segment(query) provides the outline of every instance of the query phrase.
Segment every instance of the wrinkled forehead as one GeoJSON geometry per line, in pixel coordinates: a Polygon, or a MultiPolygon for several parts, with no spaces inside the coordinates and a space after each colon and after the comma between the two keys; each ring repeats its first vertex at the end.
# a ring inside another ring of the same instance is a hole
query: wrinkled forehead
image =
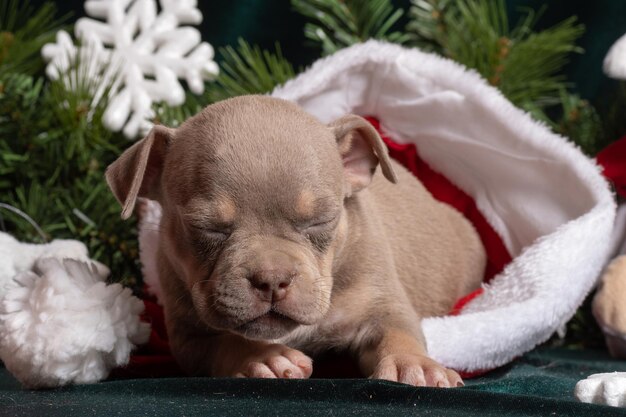
{"type": "Polygon", "coordinates": [[[297,149],[292,149],[268,146],[264,147],[254,146],[238,148],[236,153],[233,149],[217,151],[216,156],[208,163],[198,168],[199,195],[212,203],[213,208],[227,218],[233,213],[240,210],[255,211],[264,216],[308,217],[313,215],[320,210],[329,209],[336,204],[342,193],[341,177],[332,171],[332,163],[324,164],[313,147],[303,144],[297,149]]]}
{"type": "Polygon", "coordinates": [[[322,218],[326,219],[338,213],[341,208],[341,200],[335,196],[323,193],[317,194],[305,189],[296,194],[286,194],[276,199],[264,197],[257,198],[253,195],[246,197],[238,197],[224,193],[216,194],[209,196],[197,195],[182,208],[182,213],[187,221],[198,224],[206,224],[229,225],[234,223],[239,224],[252,222],[259,226],[258,221],[264,222],[278,220],[286,220],[287,222],[304,223],[322,218]]]}
{"type": "MultiPolygon", "coordinates": [[[[227,198],[241,206],[271,209],[277,207],[300,207],[303,211],[314,196],[328,198],[341,195],[343,184],[343,170],[334,135],[328,127],[291,104],[256,98],[256,99],[226,101],[207,109],[184,124],[177,131],[168,161],[168,176],[184,175],[185,183],[184,197],[197,196],[210,200],[227,198]]],[[[175,186],[180,187],[180,181],[174,181],[175,186]]]]}

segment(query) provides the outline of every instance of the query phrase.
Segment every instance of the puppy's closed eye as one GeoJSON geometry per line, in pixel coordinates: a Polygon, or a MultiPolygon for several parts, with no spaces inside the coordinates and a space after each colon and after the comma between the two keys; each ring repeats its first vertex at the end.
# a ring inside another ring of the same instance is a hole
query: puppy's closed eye
{"type": "Polygon", "coordinates": [[[335,222],[336,218],[333,218],[329,220],[322,220],[316,221],[304,227],[305,232],[309,232],[319,230],[332,227],[335,222]]]}
{"type": "Polygon", "coordinates": [[[231,235],[231,229],[223,228],[213,226],[196,224],[189,224],[188,228],[191,236],[191,240],[196,251],[199,256],[208,260],[220,253],[225,243],[231,235]]]}
{"type": "Polygon", "coordinates": [[[309,241],[313,244],[314,248],[321,252],[325,251],[332,240],[333,234],[339,218],[339,216],[336,216],[329,219],[320,219],[308,224],[300,230],[303,233],[309,241]]]}
{"type": "Polygon", "coordinates": [[[226,240],[231,234],[233,230],[233,220],[235,212],[234,203],[228,199],[224,197],[215,201],[193,200],[184,207],[181,208],[181,214],[183,222],[188,230],[195,236],[200,237],[204,240],[219,241],[226,240]]]}
{"type": "Polygon", "coordinates": [[[230,236],[232,232],[232,228],[228,226],[224,226],[218,225],[219,226],[211,225],[199,225],[191,224],[190,226],[196,233],[200,234],[209,239],[218,240],[226,240],[230,236]]]}
{"type": "Polygon", "coordinates": [[[218,225],[205,225],[191,224],[190,227],[193,231],[193,234],[197,236],[201,242],[207,242],[213,244],[218,244],[227,240],[230,236],[232,232],[232,228],[228,226],[218,225]]]}

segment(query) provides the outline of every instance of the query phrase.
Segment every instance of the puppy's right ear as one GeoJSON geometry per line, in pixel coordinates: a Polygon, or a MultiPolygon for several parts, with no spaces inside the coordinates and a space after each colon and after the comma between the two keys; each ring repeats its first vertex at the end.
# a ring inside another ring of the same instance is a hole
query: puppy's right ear
{"type": "Polygon", "coordinates": [[[105,175],[108,184],[116,198],[123,207],[121,215],[123,219],[129,218],[132,213],[138,197],[145,197],[151,199],[157,199],[159,189],[161,173],[166,153],[173,136],[174,130],[160,125],[155,125],[147,136],[129,148],[114,162],[107,169],[105,175]]]}
{"type": "Polygon", "coordinates": [[[344,172],[349,186],[348,195],[358,191],[369,185],[377,165],[381,166],[384,175],[391,183],[397,183],[397,178],[390,160],[387,149],[379,134],[369,122],[360,116],[349,114],[333,122],[329,126],[333,130],[344,167],[344,172]]]}

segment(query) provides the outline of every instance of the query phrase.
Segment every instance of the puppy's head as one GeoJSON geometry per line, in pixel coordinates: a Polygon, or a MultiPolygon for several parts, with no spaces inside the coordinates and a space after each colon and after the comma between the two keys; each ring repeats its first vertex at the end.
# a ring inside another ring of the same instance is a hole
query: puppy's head
{"type": "Polygon", "coordinates": [[[379,162],[387,178],[396,181],[384,145],[371,125],[357,115],[346,116],[326,126],[292,103],[268,97],[244,96],[211,105],[175,130],[156,125],[148,136],[128,149],[106,172],[107,181],[123,208],[122,217],[131,215],[137,196],[158,200],[164,208],[161,226],[161,251],[180,276],[160,279],[182,279],[191,296],[197,314],[212,328],[234,331],[252,338],[278,338],[302,324],[313,324],[320,321],[330,307],[333,264],[345,238],[347,223],[344,201],[369,184],[379,162]]]}

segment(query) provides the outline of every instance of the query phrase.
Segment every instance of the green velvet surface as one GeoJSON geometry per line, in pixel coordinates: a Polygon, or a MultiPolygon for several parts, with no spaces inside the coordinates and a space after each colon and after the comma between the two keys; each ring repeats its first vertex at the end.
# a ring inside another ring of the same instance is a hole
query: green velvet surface
{"type": "Polygon", "coordinates": [[[452,389],[415,388],[395,383],[362,379],[260,380],[246,379],[182,378],[116,380],[90,385],[76,386],[44,391],[30,391],[21,389],[18,383],[3,368],[0,373],[0,416],[44,416],[48,417],[89,416],[280,416],[294,415],[321,416],[345,415],[366,416],[578,416],[583,417],[606,416],[626,416],[626,409],[578,403],[572,394],[576,381],[593,373],[619,371],[626,371],[626,362],[613,360],[604,352],[557,349],[542,349],[530,353],[507,366],[476,379],[467,380],[464,388],[452,389]]]}

